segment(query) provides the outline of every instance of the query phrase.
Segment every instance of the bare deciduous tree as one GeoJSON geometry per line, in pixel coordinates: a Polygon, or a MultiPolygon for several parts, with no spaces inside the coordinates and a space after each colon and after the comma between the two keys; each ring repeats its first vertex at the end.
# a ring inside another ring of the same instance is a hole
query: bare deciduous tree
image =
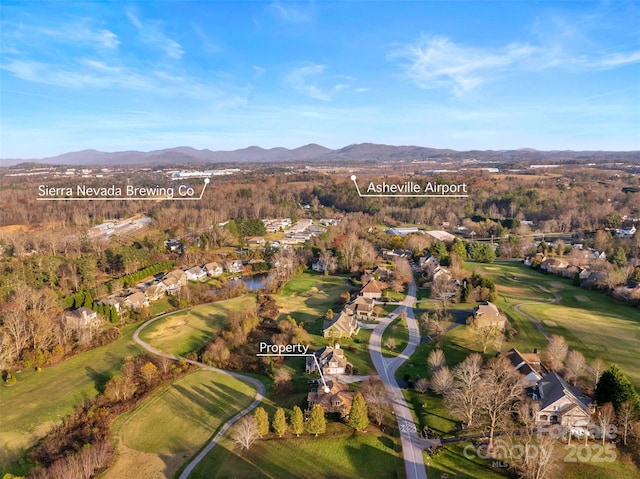
{"type": "Polygon", "coordinates": [[[457,302],[459,298],[460,290],[459,286],[446,275],[442,275],[434,280],[432,285],[431,294],[432,298],[439,300],[441,302],[443,311],[446,313],[448,304],[450,303],[457,302]]]}
{"type": "Polygon", "coordinates": [[[590,371],[593,377],[594,387],[598,384],[600,377],[607,366],[601,358],[597,357],[591,364],[591,368],[590,371]]]}
{"type": "Polygon", "coordinates": [[[637,421],[637,416],[636,405],[630,400],[625,400],[620,406],[617,412],[617,418],[623,431],[623,442],[626,447],[627,444],[628,433],[631,428],[632,430],[633,423],[637,421]]]}
{"type": "Polygon", "coordinates": [[[513,402],[521,396],[525,387],[524,379],[513,367],[510,361],[503,357],[489,359],[486,367],[483,371],[478,387],[484,392],[481,396],[480,407],[489,429],[489,452],[493,450],[494,432],[499,425],[508,421],[510,417],[510,412],[513,402]]]}
{"type": "Polygon", "coordinates": [[[481,379],[482,357],[477,353],[473,353],[467,357],[453,369],[454,381],[454,386],[445,396],[445,404],[454,417],[461,419],[467,427],[473,427],[476,414],[480,402],[482,391],[477,387],[481,379]]]}
{"type": "Polygon", "coordinates": [[[417,392],[421,393],[425,393],[428,389],[429,385],[429,382],[424,378],[419,378],[415,383],[414,388],[417,392]]]}
{"type": "Polygon", "coordinates": [[[556,371],[560,370],[563,366],[563,363],[568,351],[568,347],[563,337],[558,335],[552,335],[544,354],[544,358],[551,370],[556,371]]]}
{"type": "Polygon", "coordinates": [[[446,359],[444,354],[441,349],[438,348],[431,351],[428,356],[427,360],[427,364],[429,371],[433,374],[439,369],[446,365],[446,359]]]}
{"type": "Polygon", "coordinates": [[[363,385],[362,389],[363,395],[368,405],[368,409],[369,413],[378,425],[379,427],[381,425],[384,418],[385,410],[386,410],[385,406],[387,402],[386,395],[386,390],[383,383],[378,379],[370,377],[363,385]]]}
{"type": "Polygon", "coordinates": [[[443,366],[435,371],[432,376],[431,380],[431,384],[434,391],[438,394],[442,395],[446,395],[453,388],[454,384],[454,380],[453,376],[451,372],[447,366],[443,366]]]}
{"type": "Polygon", "coordinates": [[[259,435],[257,421],[253,415],[246,415],[237,422],[233,427],[231,435],[232,439],[243,449],[249,449],[255,441],[259,439],[259,435]]]}
{"type": "Polygon", "coordinates": [[[596,415],[602,438],[602,443],[604,447],[605,442],[608,437],[609,426],[613,425],[616,417],[615,409],[611,403],[607,403],[598,408],[596,415]]]}
{"type": "Polygon", "coordinates": [[[578,351],[573,351],[573,350],[568,353],[566,360],[566,379],[570,381],[574,385],[576,384],[576,380],[583,374],[586,365],[586,361],[583,355],[578,351]]]}

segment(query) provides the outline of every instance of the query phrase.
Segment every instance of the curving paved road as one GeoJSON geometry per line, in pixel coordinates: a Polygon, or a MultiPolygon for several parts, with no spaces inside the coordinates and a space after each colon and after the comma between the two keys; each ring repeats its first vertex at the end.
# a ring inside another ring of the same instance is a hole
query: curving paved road
{"type": "Polygon", "coordinates": [[[183,359],[189,363],[204,369],[233,377],[239,380],[250,383],[256,388],[256,397],[252,403],[226,422],[221,427],[205,448],[201,450],[195,458],[188,464],[179,477],[179,479],[187,479],[190,474],[198,464],[211,450],[220,440],[231,425],[250,412],[264,399],[265,389],[262,383],[257,379],[237,373],[212,367],[199,362],[178,357],[165,353],[154,348],[147,343],[140,339],[139,335],[142,330],[152,323],[171,314],[177,313],[173,311],[147,321],[137,328],[133,336],[134,341],[149,352],[155,355],[174,360],[178,360],[183,359]]]}
{"type": "Polygon", "coordinates": [[[408,287],[407,297],[395,311],[396,315],[406,311],[407,325],[409,332],[409,343],[398,357],[385,358],[382,354],[381,341],[383,332],[392,320],[389,316],[381,319],[374,329],[370,339],[369,350],[373,364],[387,391],[387,398],[392,407],[398,422],[407,479],[428,479],[422,453],[423,449],[433,444],[439,444],[439,441],[426,440],[420,437],[418,432],[410,409],[395,378],[395,374],[399,366],[409,358],[415,351],[420,341],[420,336],[418,324],[415,318],[413,308],[416,298],[416,282],[412,280],[408,287]]]}

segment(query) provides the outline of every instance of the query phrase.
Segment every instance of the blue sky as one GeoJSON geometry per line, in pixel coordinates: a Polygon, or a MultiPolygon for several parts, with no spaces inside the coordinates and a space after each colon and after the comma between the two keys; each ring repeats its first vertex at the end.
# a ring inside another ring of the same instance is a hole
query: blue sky
{"type": "Polygon", "coordinates": [[[462,150],[518,148],[640,150],[640,2],[519,1],[305,2],[267,1],[127,2],[1,1],[0,118],[0,158],[36,158],[89,148],[106,151],[151,150],[184,145],[215,150],[253,146],[294,148],[313,142],[332,148],[363,142],[415,145],[462,150]]]}

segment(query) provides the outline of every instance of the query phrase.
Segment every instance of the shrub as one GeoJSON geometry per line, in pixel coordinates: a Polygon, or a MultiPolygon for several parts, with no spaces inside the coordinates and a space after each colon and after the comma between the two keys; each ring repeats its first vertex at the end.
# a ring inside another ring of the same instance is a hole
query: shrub
{"type": "Polygon", "coordinates": [[[17,379],[16,378],[12,373],[9,372],[6,374],[5,383],[8,386],[12,386],[16,384],[17,383],[17,379]]]}

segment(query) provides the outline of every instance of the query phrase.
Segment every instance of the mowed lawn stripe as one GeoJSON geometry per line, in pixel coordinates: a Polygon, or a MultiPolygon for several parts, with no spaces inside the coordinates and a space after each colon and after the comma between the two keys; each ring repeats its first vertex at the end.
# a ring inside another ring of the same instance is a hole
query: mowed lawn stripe
{"type": "Polygon", "coordinates": [[[382,436],[361,434],[344,438],[311,437],[259,440],[247,451],[241,451],[228,439],[224,439],[196,468],[190,477],[194,479],[219,479],[232,477],[238,479],[275,478],[280,479],[315,479],[319,477],[349,479],[360,479],[365,476],[369,479],[384,479],[404,476],[403,471],[397,476],[397,470],[399,463],[392,439],[382,436]]]}
{"type": "Polygon", "coordinates": [[[255,390],[247,384],[227,375],[204,370],[198,370],[155,393],[135,409],[118,420],[117,428],[121,439],[126,446],[139,451],[163,454],[172,454],[198,449],[225,422],[250,403],[255,395],[255,390]]]}

